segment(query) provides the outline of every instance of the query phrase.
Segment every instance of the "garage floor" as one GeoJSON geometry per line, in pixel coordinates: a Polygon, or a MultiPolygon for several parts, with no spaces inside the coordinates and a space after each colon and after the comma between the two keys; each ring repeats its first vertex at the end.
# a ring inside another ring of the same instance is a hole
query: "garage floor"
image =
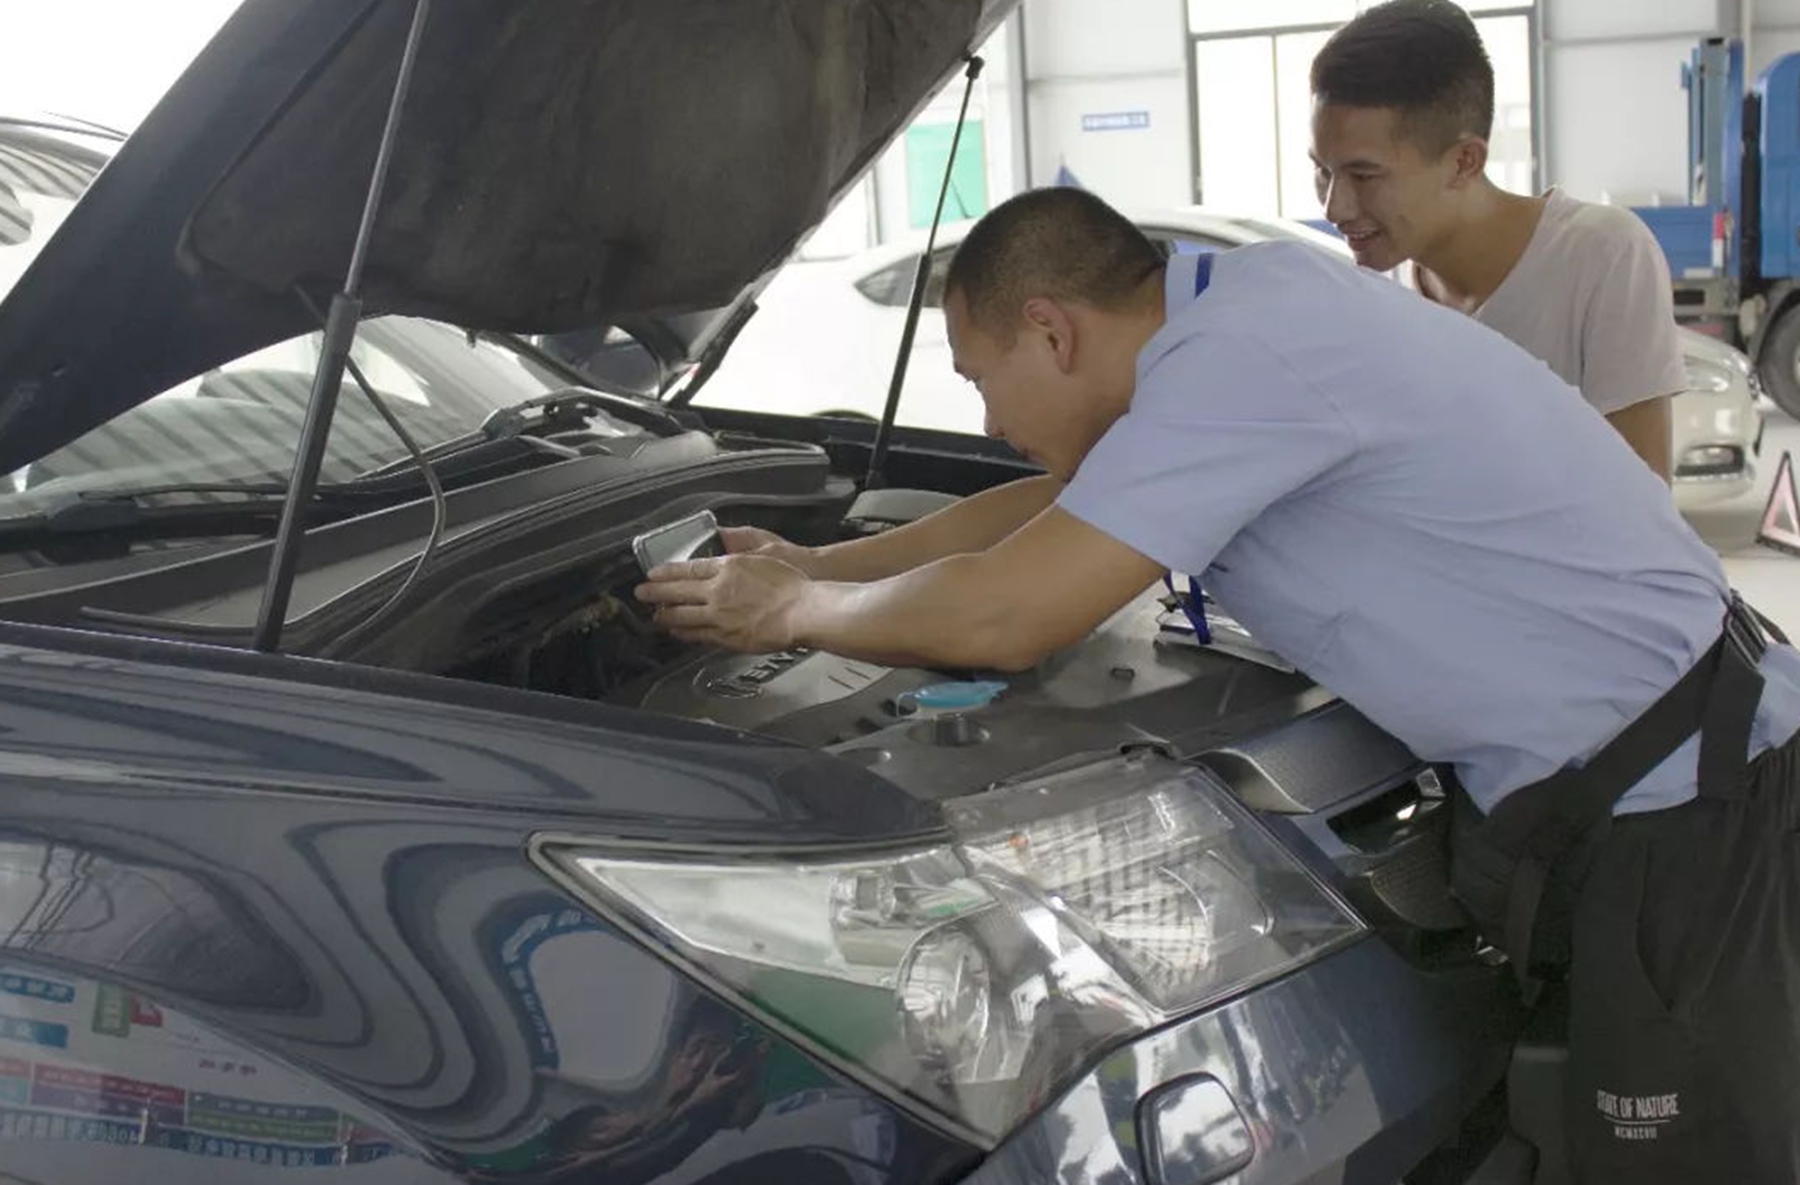
{"type": "Polygon", "coordinates": [[[1691,511],[1687,517],[1704,538],[1721,554],[1728,577],[1745,598],[1792,635],[1800,636],[1800,558],[1754,542],[1782,451],[1792,452],[1796,466],[1800,464],[1800,423],[1771,409],[1759,467],[1759,483],[1754,491],[1734,500],[1691,511]]]}

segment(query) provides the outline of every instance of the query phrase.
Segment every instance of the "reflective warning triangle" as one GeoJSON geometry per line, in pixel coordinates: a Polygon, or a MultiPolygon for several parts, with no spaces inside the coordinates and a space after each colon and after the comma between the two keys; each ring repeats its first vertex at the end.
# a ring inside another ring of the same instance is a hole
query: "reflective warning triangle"
{"type": "Polygon", "coordinates": [[[1762,519],[1757,538],[1758,542],[1800,556],[1800,498],[1796,492],[1796,480],[1791,454],[1784,451],[1776,473],[1773,488],[1762,519]]]}

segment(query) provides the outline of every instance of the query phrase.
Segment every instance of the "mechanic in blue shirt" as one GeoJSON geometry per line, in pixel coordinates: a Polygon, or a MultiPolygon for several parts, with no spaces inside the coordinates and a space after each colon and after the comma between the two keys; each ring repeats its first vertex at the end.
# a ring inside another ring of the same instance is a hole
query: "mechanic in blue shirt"
{"type": "Polygon", "coordinates": [[[1586,1180],[1800,1180],[1800,862],[1800,652],[1767,640],[1730,594],[1718,559],[1673,510],[1665,487],[1612,429],[1536,359],[1484,326],[1300,242],[1167,260],[1126,218],[1079,189],[1024,193],[993,210],[966,237],[947,274],[945,308],[955,362],[985,400],[990,429],[1048,470],[875,538],[809,550],[754,530],[729,533],[731,555],[658,569],[638,592],[678,636],[753,652],[805,646],[885,663],[1022,670],[1081,637],[1170,571],[1195,575],[1254,635],[1428,759],[1452,767],[1476,810],[1456,855],[1460,896],[1526,979],[1566,957],[1538,917],[1540,896],[1573,914],[1571,1111],[1607,1142],[1576,1134],[1586,1180]]]}

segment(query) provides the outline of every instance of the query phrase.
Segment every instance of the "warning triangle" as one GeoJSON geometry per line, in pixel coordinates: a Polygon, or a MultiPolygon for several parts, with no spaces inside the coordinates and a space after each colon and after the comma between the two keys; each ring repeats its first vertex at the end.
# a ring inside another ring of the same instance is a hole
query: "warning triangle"
{"type": "Polygon", "coordinates": [[[1791,454],[1784,451],[1776,473],[1773,488],[1761,522],[1757,538],[1758,542],[1800,556],[1800,498],[1796,492],[1796,478],[1791,454]]]}

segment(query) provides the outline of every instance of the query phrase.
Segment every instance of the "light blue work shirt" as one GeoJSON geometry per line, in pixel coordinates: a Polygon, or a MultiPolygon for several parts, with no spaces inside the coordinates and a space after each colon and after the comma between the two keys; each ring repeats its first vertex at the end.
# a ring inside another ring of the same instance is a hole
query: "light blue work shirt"
{"type": "MultiPolygon", "coordinates": [[[[1258,638],[1431,762],[1448,762],[1484,810],[1510,791],[1585,760],[1672,686],[1718,637],[1728,586],[1718,558],[1679,516],[1666,487],[1582,398],[1538,360],[1487,327],[1302,243],[1269,242],[1215,255],[1210,285],[1196,298],[1197,258],[1172,258],[1165,278],[1167,322],[1140,352],[1132,406],[1092,450],[1058,500],[1062,508],[1177,573],[1201,575],[1204,587],[1258,638]]],[[[1777,646],[1763,660],[1766,688],[1752,736],[1752,754],[1787,740],[1800,726],[1800,652],[1777,646]]],[[[1695,795],[1698,738],[1692,738],[1619,802],[1620,812],[1667,808],[1695,795]]]]}

